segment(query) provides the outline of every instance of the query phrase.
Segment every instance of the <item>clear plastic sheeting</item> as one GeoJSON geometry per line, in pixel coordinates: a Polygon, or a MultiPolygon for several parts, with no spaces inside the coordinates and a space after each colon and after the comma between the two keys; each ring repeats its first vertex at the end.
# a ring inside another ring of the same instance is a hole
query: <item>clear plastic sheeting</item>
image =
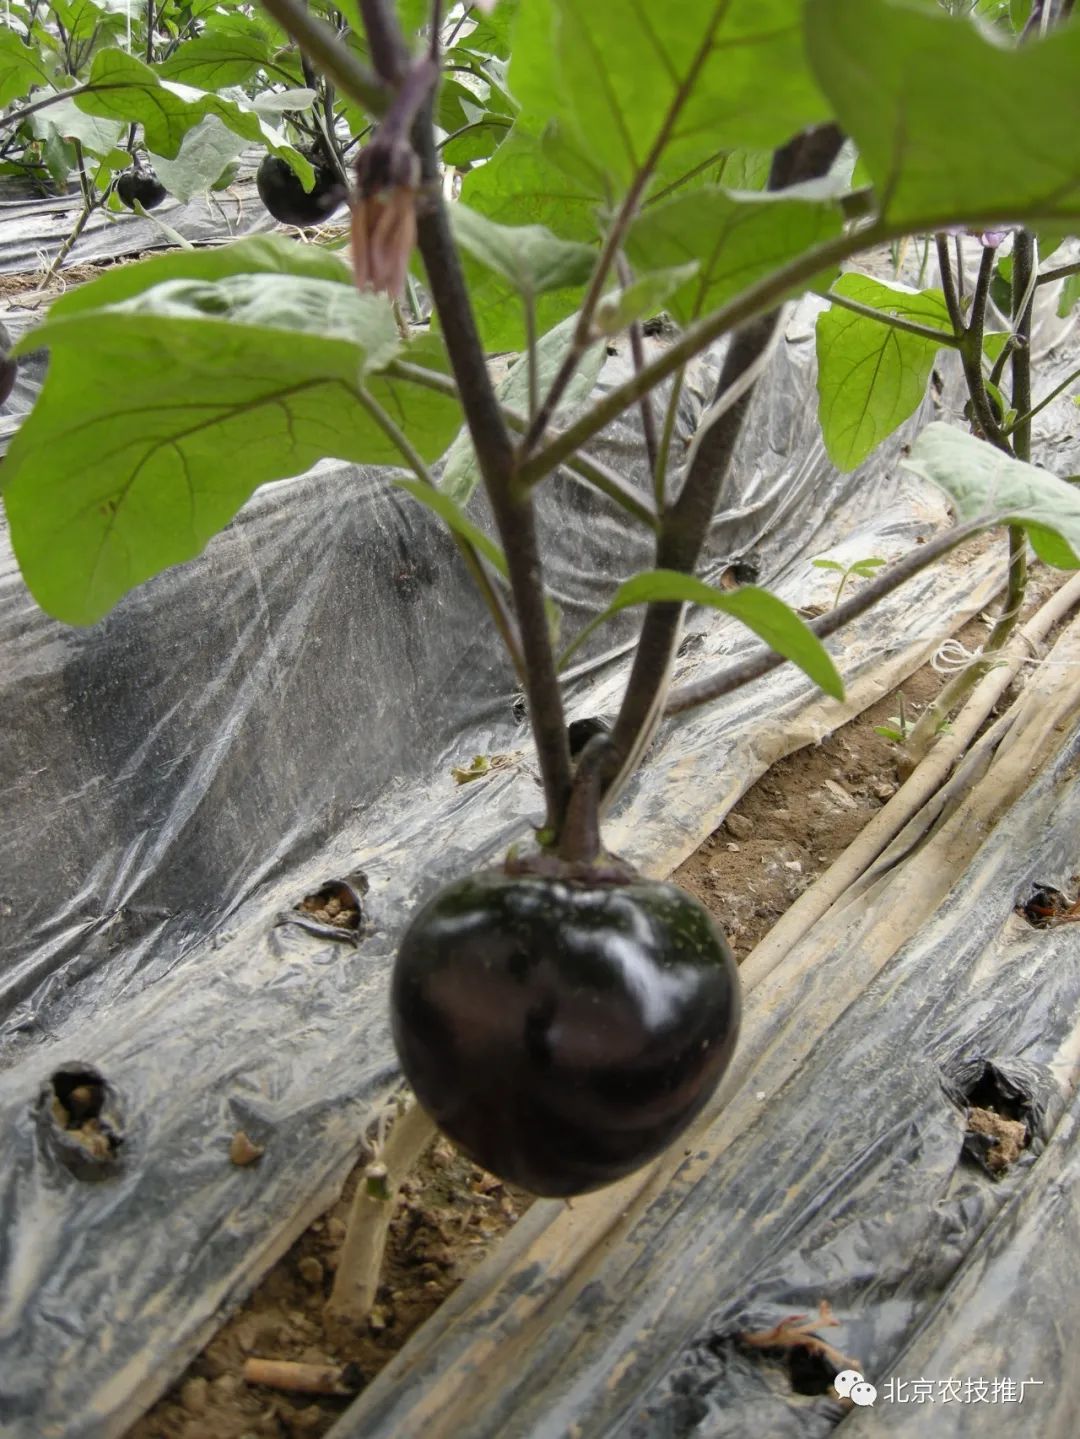
{"type": "MultiPolygon", "coordinates": [[[[301,478],[264,487],[199,559],[159,576],[86,631],[60,626],[33,605],[7,548],[0,557],[0,795],[0,1126],[6,1138],[0,1193],[0,1418],[12,1438],[117,1435],[175,1376],[224,1315],[331,1198],[357,1152],[366,1118],[396,1077],[384,996],[397,936],[417,903],[441,882],[497,855],[541,816],[540,792],[510,673],[452,545],[434,520],[379,472],[326,462],[301,478]],[[344,875],[363,891],[361,930],[317,932],[295,910],[303,896],[344,875]],[[240,1170],[228,1162],[229,1139],[239,1127],[266,1150],[258,1166],[240,1170]],[[505,756],[486,778],[459,787],[450,771],[478,754],[505,756]]],[[[667,725],[608,828],[612,844],[653,873],[665,872],[693,849],[773,758],[823,735],[919,665],[952,626],[987,603],[1001,576],[1001,553],[929,571],[830,645],[851,690],[847,706],[824,701],[791,666],[708,709],[667,725]]],[[[799,307],[755,396],[737,464],[708,541],[708,576],[741,562],[793,604],[828,603],[835,584],[809,563],[816,554],[895,556],[948,521],[943,499],[898,467],[902,434],[856,474],[839,477],[825,459],[815,421],[812,323],[817,301],[799,307]]],[[[603,498],[562,476],[540,492],[549,581],[569,636],[604,604],[619,581],[650,562],[648,542],[603,498]]],[[[628,612],[594,637],[569,687],[571,718],[611,711],[640,617],[628,612]]],[[[694,677],[754,643],[722,617],[692,613],[677,679],[694,677]]],[[[605,436],[604,458],[636,484],[648,484],[633,416],[605,436]]],[[[692,369],[680,417],[679,443],[689,443],[716,374],[715,358],[692,369]]],[[[805,1158],[824,1138],[801,1119],[805,1158]]],[[[619,352],[600,379],[610,385],[626,370],[619,352]]]]}
{"type": "MultiPolygon", "coordinates": [[[[261,204],[256,189],[253,164],[249,155],[237,179],[224,191],[197,196],[183,203],[171,196],[144,218],[133,211],[115,213],[101,209],[94,211],[64,263],[68,265],[110,260],[175,246],[177,233],[193,244],[220,243],[223,239],[273,229],[277,224],[261,204]]],[[[77,191],[50,197],[18,193],[24,188],[6,180],[0,191],[0,275],[43,273],[71,234],[82,209],[82,197],[77,191]]]]}
{"type": "Polygon", "coordinates": [[[1040,927],[1022,913],[1031,896],[1048,887],[1075,895],[1080,824],[1080,621],[1075,621],[1011,711],[975,746],[951,780],[781,963],[750,990],[737,1057],[709,1116],[654,1180],[580,1201],[569,1216],[556,1205],[536,1206],[510,1241],[399,1354],[332,1430],[333,1439],[475,1438],[741,1439],[748,1434],[814,1439],[842,1424],[869,1435],[1075,1435],[1080,1386],[1070,1354],[1080,1274],[1075,1177],[1080,1028],[1080,928],[1067,918],[1040,927]],[[876,1403],[853,1410],[828,1392],[833,1377],[852,1367],[877,1389],[876,1403]],[[781,1341],[801,1319],[835,1351],[825,1358],[781,1341]],[[988,1161],[984,1122],[989,1113],[996,1152],[988,1161]]]}

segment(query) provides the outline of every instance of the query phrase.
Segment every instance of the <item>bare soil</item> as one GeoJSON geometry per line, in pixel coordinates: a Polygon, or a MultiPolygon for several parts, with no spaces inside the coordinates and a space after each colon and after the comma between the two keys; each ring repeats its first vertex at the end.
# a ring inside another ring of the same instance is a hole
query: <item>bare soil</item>
{"type": "Polygon", "coordinates": [[[102,261],[73,264],[64,267],[45,285],[46,267],[36,272],[23,271],[0,275],[0,300],[9,300],[24,308],[45,308],[67,290],[96,278],[107,270],[133,263],[145,256],[138,254],[102,261]]]}
{"type": "MultiPolygon", "coordinates": [[[[338,1202],[304,1234],[162,1400],[129,1431],[128,1439],[241,1439],[245,1436],[319,1436],[328,1430],[350,1399],[283,1393],[242,1379],[244,1363],[250,1356],[344,1366],[354,1384],[369,1381],[524,1212],[531,1200],[466,1161],[448,1144],[439,1141],[406,1184],[392,1228],[384,1280],[367,1334],[338,1348],[322,1317],[359,1169],[338,1202]]],[[[819,744],[781,760],[751,788],[721,826],[676,872],[674,879],[708,907],[728,935],[737,959],[745,957],[799,894],[845,849],[899,785],[897,746],[874,731],[898,713],[898,694],[889,696],[819,744]]],[[[942,677],[927,665],[901,686],[907,714],[916,715],[941,687],[942,677]]],[[[985,640],[989,626],[980,616],[957,635],[972,651],[985,640]]],[[[1028,610],[1035,608],[1052,586],[1032,584],[1028,610]]]]}

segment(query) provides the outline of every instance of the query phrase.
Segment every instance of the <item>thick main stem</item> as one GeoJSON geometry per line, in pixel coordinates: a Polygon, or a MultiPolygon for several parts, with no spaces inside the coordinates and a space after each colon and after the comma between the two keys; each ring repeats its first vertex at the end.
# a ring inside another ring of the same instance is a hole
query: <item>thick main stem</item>
{"type": "MultiPolygon", "coordinates": [[[[949,717],[963,703],[985,675],[995,666],[999,653],[1020,621],[1027,581],[1027,542],[1024,530],[1013,524],[1009,529],[1008,579],[1002,610],[977,659],[953,676],[916,722],[904,746],[910,762],[918,763],[927,753],[949,717]]],[[[1012,445],[998,424],[991,439],[998,448],[1025,461],[1031,461],[1031,363],[1030,352],[1035,254],[1034,239],[1029,231],[1020,230],[1014,238],[1012,295],[1013,329],[1017,341],[1011,355],[1012,377],[1011,406],[1021,413],[1011,432],[1012,445]]],[[[968,336],[974,336],[969,355],[981,354],[983,318],[989,281],[977,287],[968,336]]],[[[978,393],[989,408],[980,361],[978,365],[978,393]]],[[[987,270],[987,251],[983,258],[983,271],[987,270]]],[[[977,392],[972,388],[972,399],[975,404],[977,392]]]]}
{"type": "MultiPolygon", "coordinates": [[[[679,495],[663,517],[656,547],[656,568],[691,573],[697,564],[753,391],[751,384],[702,437],[679,495]]],[[[627,688],[613,731],[609,779],[625,776],[641,757],[658,720],[679,634],[683,605],[675,602],[654,602],[647,607],[627,688]]],[[[716,395],[721,396],[767,351],[780,318],[776,310],[739,329],[732,338],[721,373],[716,395]]]]}
{"type": "MultiPolygon", "coordinates": [[[[700,437],[680,493],[662,516],[656,549],[656,567],[692,573],[700,557],[753,392],[758,372],[779,325],[781,310],[775,309],[746,323],[733,334],[722,366],[715,403],[720,412],[700,437]],[[725,395],[737,396],[725,406],[725,395]]],[[[614,794],[641,758],[659,722],[681,624],[683,605],[672,602],[654,602],[647,607],[628,685],[612,733],[608,775],[610,796],[614,794]]],[[[800,136],[775,154],[768,187],[774,190],[827,173],[844,140],[835,126],[827,126],[800,136]]]]}
{"type": "MultiPolygon", "coordinates": [[[[571,764],[564,714],[548,622],[534,510],[529,493],[514,493],[514,447],[491,383],[440,190],[429,99],[414,126],[413,139],[421,160],[424,195],[418,206],[418,242],[479,465],[507,561],[526,674],[526,692],[546,800],[548,829],[556,838],[563,822],[571,784],[571,764]]],[[[375,65],[400,63],[400,53],[385,32],[379,32],[379,45],[369,30],[375,65]]],[[[379,10],[381,24],[388,25],[392,19],[375,0],[364,0],[364,14],[379,10]]]]}

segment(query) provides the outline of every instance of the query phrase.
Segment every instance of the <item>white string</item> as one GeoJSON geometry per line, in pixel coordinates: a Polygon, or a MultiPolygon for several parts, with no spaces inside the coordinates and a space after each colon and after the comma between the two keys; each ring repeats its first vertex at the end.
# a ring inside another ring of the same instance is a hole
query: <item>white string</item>
{"type": "MultiPolygon", "coordinates": [[[[988,657],[981,649],[970,652],[961,641],[951,638],[943,642],[930,660],[931,667],[939,674],[950,676],[987,661],[988,657]]],[[[1039,654],[1037,646],[1021,634],[1015,637],[1025,641],[1032,650],[1031,656],[1018,659],[1017,663],[1030,666],[1064,668],[1080,668],[1080,661],[1052,660],[1039,654]]],[[[996,665],[1007,662],[1002,656],[992,662],[996,665]]]]}
{"type": "Polygon", "coordinates": [[[961,642],[951,638],[944,641],[932,657],[930,662],[933,669],[940,674],[953,674],[969,668],[981,659],[981,651],[970,652],[961,642]]]}

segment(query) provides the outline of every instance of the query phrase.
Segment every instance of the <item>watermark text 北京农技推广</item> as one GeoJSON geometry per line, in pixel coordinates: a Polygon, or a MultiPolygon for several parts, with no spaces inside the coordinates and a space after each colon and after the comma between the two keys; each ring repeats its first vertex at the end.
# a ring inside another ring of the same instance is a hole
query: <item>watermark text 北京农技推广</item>
{"type": "Polygon", "coordinates": [[[1029,1376],[1025,1380],[1006,1377],[959,1377],[905,1379],[893,1377],[886,1379],[879,1389],[855,1369],[840,1371],[832,1383],[835,1393],[860,1407],[869,1407],[879,1399],[889,1403],[928,1404],[932,1405],[954,1403],[1023,1404],[1027,1388],[1042,1385],[1044,1381],[1029,1376]]]}

